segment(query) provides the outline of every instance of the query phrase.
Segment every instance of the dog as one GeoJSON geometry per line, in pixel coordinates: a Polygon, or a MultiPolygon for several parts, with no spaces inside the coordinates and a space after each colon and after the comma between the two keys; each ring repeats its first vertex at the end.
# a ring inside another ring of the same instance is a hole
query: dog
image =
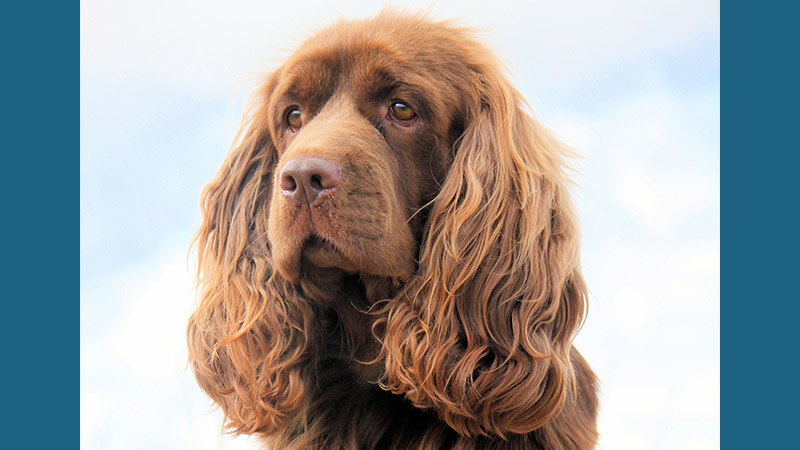
{"type": "Polygon", "coordinates": [[[591,449],[596,444],[597,379],[572,342],[586,315],[587,289],[580,270],[578,224],[569,193],[569,150],[532,116],[519,92],[509,82],[496,58],[465,29],[418,15],[384,12],[370,20],[339,22],[306,40],[258,89],[230,153],[202,194],[202,223],[193,241],[198,253],[198,303],[190,318],[187,335],[190,365],[200,386],[224,412],[228,431],[259,436],[269,449],[591,449]]]}

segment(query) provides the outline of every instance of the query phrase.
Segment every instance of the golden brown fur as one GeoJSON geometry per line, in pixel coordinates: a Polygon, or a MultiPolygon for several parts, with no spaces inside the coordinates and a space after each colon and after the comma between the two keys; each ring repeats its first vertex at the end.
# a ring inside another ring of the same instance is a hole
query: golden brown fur
{"type": "Polygon", "coordinates": [[[191,364],[200,385],[225,412],[228,428],[237,433],[257,433],[271,448],[434,449],[487,449],[491,448],[588,449],[595,445],[596,378],[571,343],[586,310],[586,288],[580,271],[578,228],[567,190],[565,147],[524,110],[525,102],[507,80],[494,57],[465,30],[419,17],[384,13],[372,20],[338,23],[305,42],[259,89],[236,144],[203,194],[203,223],[197,234],[200,298],[187,329],[191,364]],[[288,201],[278,179],[289,160],[309,156],[325,158],[342,168],[341,182],[321,204],[300,206],[288,201]],[[408,122],[397,119],[392,106],[397,99],[413,108],[418,116],[408,122]],[[294,108],[303,112],[301,128],[286,126],[286,112],[294,108]]]}

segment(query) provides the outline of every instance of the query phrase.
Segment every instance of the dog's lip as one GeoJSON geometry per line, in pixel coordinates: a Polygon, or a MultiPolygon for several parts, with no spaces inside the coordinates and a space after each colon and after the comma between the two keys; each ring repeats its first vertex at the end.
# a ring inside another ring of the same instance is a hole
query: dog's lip
{"type": "Polygon", "coordinates": [[[315,234],[311,234],[304,242],[301,249],[301,260],[306,260],[315,266],[325,268],[338,268],[348,272],[354,273],[360,271],[345,254],[333,243],[326,239],[315,234]]]}
{"type": "Polygon", "coordinates": [[[319,236],[319,235],[313,233],[304,240],[301,248],[301,252],[314,251],[325,251],[337,254],[342,256],[342,252],[332,243],[328,240],[319,236]]]}
{"type": "Polygon", "coordinates": [[[394,273],[376,273],[360,260],[355,259],[334,242],[313,232],[304,239],[297,252],[295,269],[289,278],[293,284],[299,285],[302,279],[307,277],[307,272],[315,267],[327,269],[338,269],[351,274],[359,273],[376,276],[385,276],[391,278],[395,287],[404,284],[414,275],[405,271],[394,273]]]}

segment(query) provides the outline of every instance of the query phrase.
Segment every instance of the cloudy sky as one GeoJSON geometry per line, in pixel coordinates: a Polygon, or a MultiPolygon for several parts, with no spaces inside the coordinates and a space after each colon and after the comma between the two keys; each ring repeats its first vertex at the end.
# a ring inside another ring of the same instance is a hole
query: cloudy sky
{"type": "MultiPolygon", "coordinates": [[[[713,1],[562,0],[557,2],[453,1],[402,3],[479,28],[482,39],[501,56],[540,120],[583,154],[575,197],[581,214],[583,234],[583,267],[591,292],[589,318],[576,343],[601,378],[600,449],[719,449],[719,2],[713,1]]],[[[244,1],[83,1],[81,5],[81,449],[256,449],[254,440],[220,435],[221,419],[185,368],[184,326],[194,299],[187,245],[199,222],[199,191],[217,170],[233,138],[248,95],[262,77],[311,32],[341,17],[367,17],[379,11],[382,4],[372,1],[310,2],[244,1]]]]}

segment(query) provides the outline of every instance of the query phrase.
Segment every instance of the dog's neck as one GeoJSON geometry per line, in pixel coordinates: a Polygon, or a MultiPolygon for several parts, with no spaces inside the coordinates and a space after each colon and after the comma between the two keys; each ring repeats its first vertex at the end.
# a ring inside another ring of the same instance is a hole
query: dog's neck
{"type": "Polygon", "coordinates": [[[337,268],[319,268],[306,265],[300,286],[305,296],[319,308],[321,314],[327,317],[325,333],[329,335],[329,351],[333,356],[349,358],[354,361],[354,370],[369,381],[378,375],[368,363],[378,356],[380,344],[373,332],[373,324],[376,318],[371,309],[375,303],[393,297],[397,292],[398,288],[391,278],[349,273],[337,268]]]}

